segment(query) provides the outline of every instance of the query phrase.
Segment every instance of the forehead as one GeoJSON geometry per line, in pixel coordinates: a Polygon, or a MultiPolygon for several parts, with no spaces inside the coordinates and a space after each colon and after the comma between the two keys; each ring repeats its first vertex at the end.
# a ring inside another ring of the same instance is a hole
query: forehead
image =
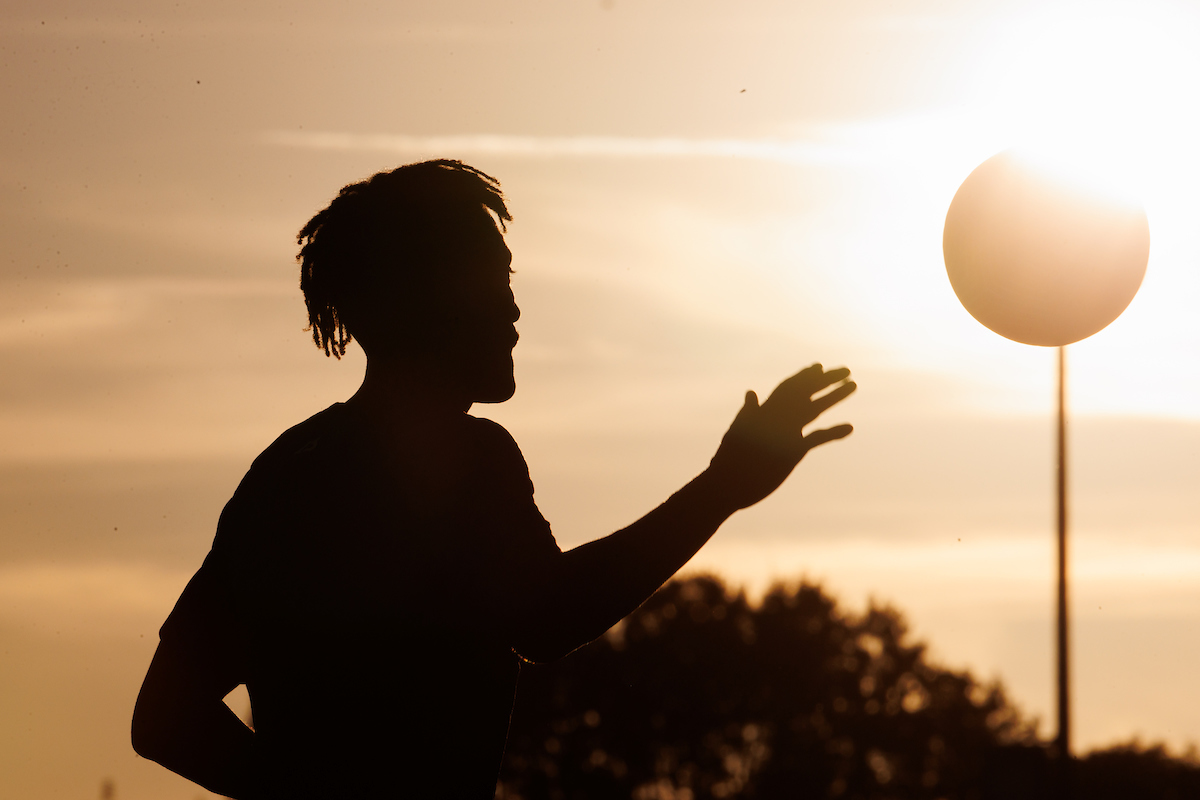
{"type": "Polygon", "coordinates": [[[459,266],[486,270],[501,269],[507,272],[511,264],[512,256],[502,234],[491,215],[481,209],[478,213],[470,216],[464,223],[453,247],[459,266]]]}

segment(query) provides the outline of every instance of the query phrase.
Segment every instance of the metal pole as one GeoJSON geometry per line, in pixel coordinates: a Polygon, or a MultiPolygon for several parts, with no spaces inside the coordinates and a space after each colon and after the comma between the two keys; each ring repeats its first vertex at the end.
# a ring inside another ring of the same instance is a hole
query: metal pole
{"type": "Polygon", "coordinates": [[[1058,349],[1057,372],[1058,417],[1057,422],[1057,566],[1057,706],[1058,728],[1055,746],[1060,785],[1060,797],[1067,800],[1071,797],[1070,762],[1069,644],[1068,637],[1067,570],[1067,485],[1065,367],[1066,351],[1061,345],[1058,349]]]}

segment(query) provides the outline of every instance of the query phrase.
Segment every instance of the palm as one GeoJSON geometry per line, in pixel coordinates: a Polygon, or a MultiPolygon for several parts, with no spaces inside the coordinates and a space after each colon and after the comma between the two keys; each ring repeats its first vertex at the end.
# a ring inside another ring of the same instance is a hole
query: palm
{"type": "Polygon", "coordinates": [[[830,407],[849,396],[856,388],[844,367],[825,372],[820,364],[814,364],[782,382],[760,406],[755,392],[747,392],[745,403],[725,435],[709,469],[736,508],[745,508],[766,497],[780,485],[810,449],[826,442],[846,437],[853,429],[845,424],[804,434],[803,429],[830,407]],[[816,395],[832,386],[831,391],[816,395]]]}

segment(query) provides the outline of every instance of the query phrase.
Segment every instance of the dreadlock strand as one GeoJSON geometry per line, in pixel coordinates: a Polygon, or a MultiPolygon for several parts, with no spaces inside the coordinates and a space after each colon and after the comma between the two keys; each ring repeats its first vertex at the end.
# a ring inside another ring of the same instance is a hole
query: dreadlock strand
{"type": "Polygon", "coordinates": [[[297,234],[300,287],[305,299],[314,344],[327,355],[340,359],[355,336],[345,323],[345,314],[372,282],[373,274],[381,269],[395,269],[394,260],[409,270],[428,269],[428,264],[406,264],[404,258],[394,259],[386,254],[397,252],[407,256],[403,248],[411,243],[405,238],[420,228],[404,229],[405,224],[420,226],[420,219],[436,219],[443,209],[485,208],[494,215],[500,229],[506,231],[506,223],[512,220],[497,178],[457,160],[442,159],[407,165],[343,187],[327,207],[313,216],[297,234]],[[381,257],[389,261],[387,268],[378,266],[381,257]]]}

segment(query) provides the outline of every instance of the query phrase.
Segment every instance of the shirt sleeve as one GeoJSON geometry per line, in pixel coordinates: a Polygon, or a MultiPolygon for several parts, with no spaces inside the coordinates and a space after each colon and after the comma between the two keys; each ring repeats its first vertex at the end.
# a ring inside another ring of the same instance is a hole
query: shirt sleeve
{"type": "Polygon", "coordinates": [[[201,566],[188,583],[170,614],[160,629],[160,641],[182,653],[196,664],[239,682],[244,682],[246,642],[245,616],[240,609],[232,553],[228,543],[235,516],[232,499],[222,514],[214,544],[201,566]]]}
{"type": "Polygon", "coordinates": [[[517,574],[561,553],[550,526],[537,507],[534,497],[534,488],[526,462],[517,444],[506,430],[497,424],[485,420],[489,430],[487,460],[491,464],[489,481],[496,493],[493,499],[502,531],[503,559],[517,574]]]}

